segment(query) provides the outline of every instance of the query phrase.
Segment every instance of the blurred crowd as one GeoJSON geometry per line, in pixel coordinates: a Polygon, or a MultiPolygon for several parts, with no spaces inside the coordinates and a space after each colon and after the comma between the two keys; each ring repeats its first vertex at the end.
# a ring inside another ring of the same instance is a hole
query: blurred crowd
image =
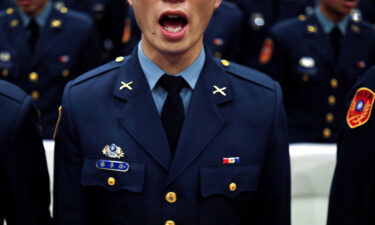
{"type": "MultiPolygon", "coordinates": [[[[316,5],[320,4],[314,0],[227,0],[215,11],[204,38],[205,45],[215,57],[235,62],[261,71],[279,81],[283,89],[291,142],[335,142],[345,117],[345,99],[353,85],[364,72],[375,63],[375,0],[347,0],[347,9],[334,8],[338,12],[326,12],[316,5]],[[334,14],[343,15],[335,21],[334,14]],[[326,14],[332,13],[333,18],[326,14]]],[[[122,56],[129,55],[142,37],[134,17],[133,9],[123,0],[58,0],[48,1],[47,6],[36,10],[29,7],[22,7],[22,0],[1,0],[0,6],[0,77],[17,85],[32,97],[37,108],[45,139],[51,139],[58,115],[58,109],[64,86],[68,81],[93,68],[122,56]]]]}

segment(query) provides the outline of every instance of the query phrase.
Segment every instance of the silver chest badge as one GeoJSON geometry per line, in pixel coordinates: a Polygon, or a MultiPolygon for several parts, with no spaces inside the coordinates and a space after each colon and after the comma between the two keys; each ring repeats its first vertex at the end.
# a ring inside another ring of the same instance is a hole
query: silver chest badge
{"type": "Polygon", "coordinates": [[[118,146],[114,144],[110,144],[112,145],[107,145],[103,148],[102,153],[106,156],[110,158],[115,158],[122,159],[120,158],[124,157],[124,153],[122,149],[118,146]]]}
{"type": "Polygon", "coordinates": [[[313,58],[309,57],[302,57],[299,61],[299,65],[306,68],[314,68],[315,66],[315,62],[313,58]]]}

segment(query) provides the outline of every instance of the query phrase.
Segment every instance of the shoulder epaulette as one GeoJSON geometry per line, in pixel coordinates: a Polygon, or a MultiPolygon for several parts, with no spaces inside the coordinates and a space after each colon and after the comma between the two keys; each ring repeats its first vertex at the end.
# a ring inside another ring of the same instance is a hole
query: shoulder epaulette
{"type": "Polygon", "coordinates": [[[255,70],[238,64],[233,62],[230,62],[226,60],[222,60],[219,62],[224,69],[228,72],[239,77],[257,84],[272,90],[276,89],[275,88],[275,81],[274,81],[268,76],[267,75],[255,70]]]}
{"type": "Polygon", "coordinates": [[[108,63],[98,67],[94,69],[83,74],[77,78],[73,81],[73,85],[76,85],[80,83],[95,77],[101,75],[106,72],[119,68],[124,60],[124,57],[119,57],[114,61],[112,61],[108,63]]]}

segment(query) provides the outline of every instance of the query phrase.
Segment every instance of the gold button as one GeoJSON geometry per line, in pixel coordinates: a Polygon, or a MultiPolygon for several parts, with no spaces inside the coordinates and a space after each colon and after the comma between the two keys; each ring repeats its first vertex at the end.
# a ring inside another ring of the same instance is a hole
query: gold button
{"type": "Polygon", "coordinates": [[[336,100],[335,96],[331,95],[328,97],[328,104],[332,106],[335,105],[336,101],[336,100]]]}
{"type": "Polygon", "coordinates": [[[326,116],[326,122],[328,123],[332,123],[334,119],[334,115],[332,113],[328,113],[326,116]]]}
{"type": "Polygon", "coordinates": [[[215,52],[214,56],[217,58],[221,58],[222,56],[221,52],[215,52]]]}
{"type": "Polygon", "coordinates": [[[165,225],[176,225],[176,224],[173,220],[169,220],[165,222],[165,225]]]}
{"type": "Polygon", "coordinates": [[[64,7],[62,7],[61,6],[60,11],[62,14],[66,14],[68,12],[68,8],[64,7]]]}
{"type": "Polygon", "coordinates": [[[109,177],[107,181],[108,185],[110,186],[114,186],[116,182],[115,178],[111,177],[109,177]]]}
{"type": "Polygon", "coordinates": [[[37,91],[32,91],[31,94],[32,99],[36,101],[40,99],[40,93],[37,91]]]}
{"type": "Polygon", "coordinates": [[[122,56],[118,57],[114,60],[119,63],[123,61],[124,61],[124,57],[122,56]]]}
{"type": "Polygon", "coordinates": [[[5,77],[7,77],[9,74],[9,70],[7,69],[3,69],[2,71],[2,75],[5,77]]]}
{"type": "Polygon", "coordinates": [[[6,14],[10,15],[14,13],[14,9],[12,8],[7,8],[6,10],[6,14]]]}
{"type": "Polygon", "coordinates": [[[317,27],[312,25],[308,25],[307,28],[308,32],[312,33],[316,33],[317,31],[317,27]]]}
{"type": "Polygon", "coordinates": [[[229,61],[225,60],[221,60],[222,65],[226,67],[228,67],[230,65],[229,61]]]}
{"type": "Polygon", "coordinates": [[[330,80],[330,84],[331,88],[336,89],[338,86],[338,80],[334,78],[330,80]]]}
{"type": "Polygon", "coordinates": [[[168,192],[165,197],[166,201],[170,203],[175,203],[177,200],[177,196],[175,192],[168,192]]]}
{"type": "Polygon", "coordinates": [[[229,190],[233,192],[234,191],[237,189],[237,184],[233,182],[229,184],[229,190]]]}
{"type": "Polygon", "coordinates": [[[68,69],[64,69],[62,72],[62,76],[64,77],[68,77],[70,75],[70,71],[68,69]]]}
{"type": "Polygon", "coordinates": [[[10,27],[14,27],[18,26],[19,23],[18,20],[15,19],[10,22],[10,27]]]}
{"type": "Polygon", "coordinates": [[[38,73],[34,72],[33,72],[29,74],[29,80],[32,82],[36,82],[37,81],[39,77],[38,73]]]}
{"type": "Polygon", "coordinates": [[[298,19],[301,21],[305,21],[306,20],[306,16],[302,14],[298,16],[298,19]]]}
{"type": "Polygon", "coordinates": [[[310,78],[309,75],[305,74],[303,74],[302,79],[303,82],[308,82],[310,78]]]}
{"type": "Polygon", "coordinates": [[[325,139],[329,139],[330,138],[332,134],[330,129],[329,128],[325,128],[323,131],[323,136],[325,139]]]}

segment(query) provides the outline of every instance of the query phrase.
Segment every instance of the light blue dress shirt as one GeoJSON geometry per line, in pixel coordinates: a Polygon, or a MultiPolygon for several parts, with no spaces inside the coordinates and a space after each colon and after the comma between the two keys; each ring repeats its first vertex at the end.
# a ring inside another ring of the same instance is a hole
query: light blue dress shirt
{"type": "MultiPolygon", "coordinates": [[[[157,84],[159,80],[166,72],[161,69],[144,54],[141,46],[141,42],[139,42],[138,47],[138,58],[142,69],[145,75],[153,96],[159,114],[161,114],[162,109],[167,96],[167,91],[157,84]]],[[[188,83],[189,87],[183,87],[180,93],[183,102],[185,113],[186,113],[188,107],[196,84],[204,65],[205,61],[205,52],[202,46],[202,50],[198,58],[187,68],[175,76],[180,76],[188,83]]]]}
{"type": "MultiPolygon", "coordinates": [[[[48,17],[51,11],[53,6],[52,5],[50,1],[48,1],[46,6],[44,10],[38,15],[35,18],[36,23],[38,24],[40,28],[44,27],[48,19],[48,17]]],[[[27,27],[31,19],[28,15],[27,15],[20,9],[18,9],[24,27],[27,27]]]]}
{"type": "Polygon", "coordinates": [[[315,12],[316,15],[318,20],[322,26],[325,33],[328,34],[333,30],[336,25],[340,30],[343,36],[344,35],[346,34],[347,23],[348,24],[350,17],[350,15],[347,16],[338,23],[336,24],[328,18],[325,16],[323,14],[320,10],[319,7],[316,7],[315,12]]]}

